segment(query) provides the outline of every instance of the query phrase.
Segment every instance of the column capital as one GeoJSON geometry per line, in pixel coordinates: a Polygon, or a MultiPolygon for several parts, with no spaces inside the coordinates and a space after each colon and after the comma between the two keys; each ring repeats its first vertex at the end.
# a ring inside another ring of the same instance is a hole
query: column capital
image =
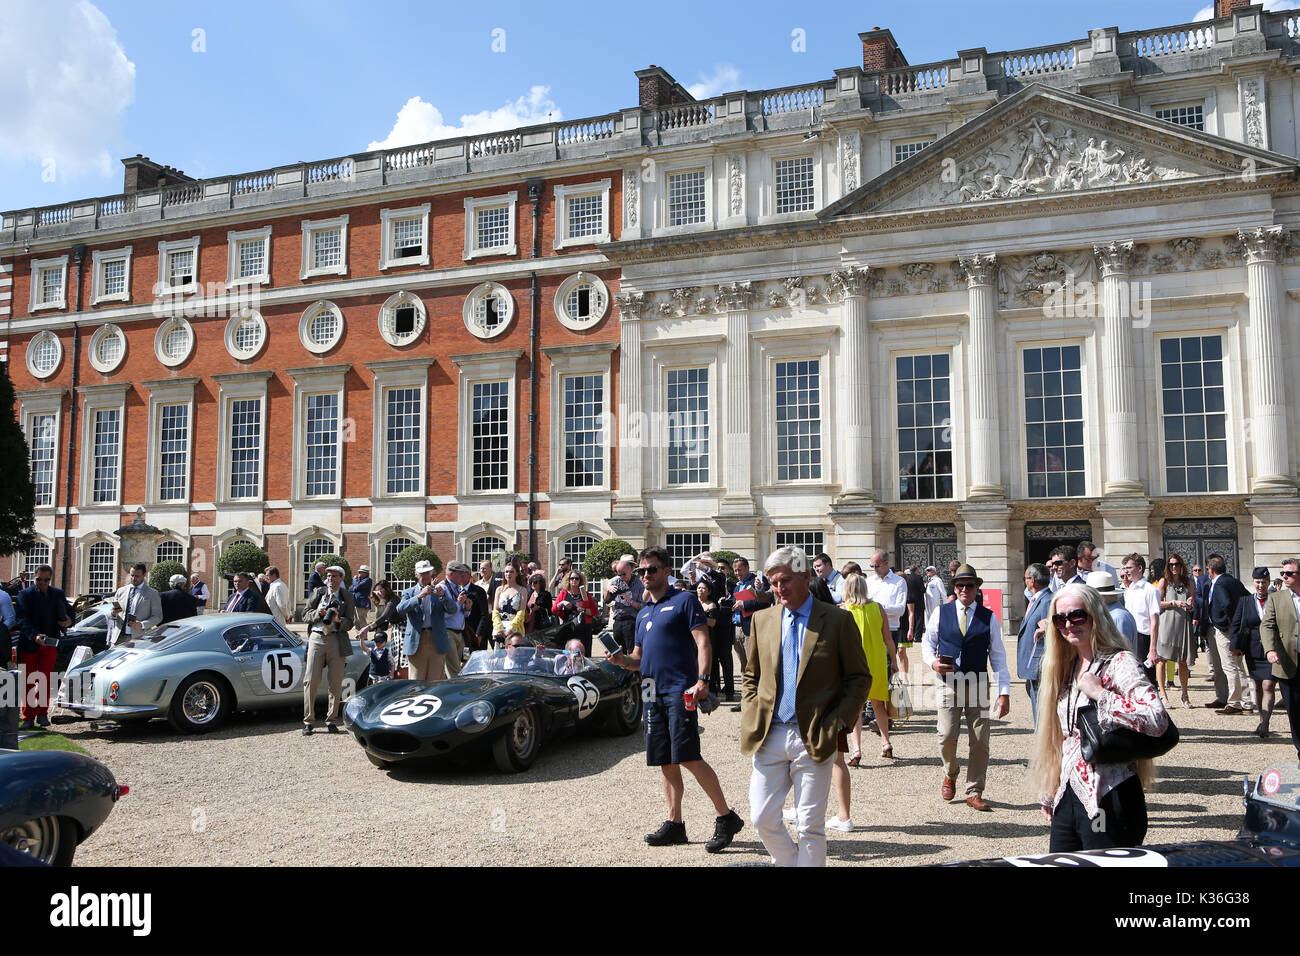
{"type": "Polygon", "coordinates": [[[628,293],[617,293],[614,297],[615,302],[619,308],[622,321],[635,321],[644,317],[651,304],[645,293],[635,292],[628,293]]]}
{"type": "Polygon", "coordinates": [[[1133,240],[1123,240],[1100,244],[1094,244],[1093,251],[1103,278],[1116,275],[1126,275],[1131,272],[1135,262],[1135,249],[1133,240]]]}
{"type": "Polygon", "coordinates": [[[717,284],[717,298],[723,303],[728,311],[743,311],[749,308],[754,294],[751,281],[738,282],[717,284]]]}
{"type": "Polygon", "coordinates": [[[1276,262],[1288,237],[1287,231],[1280,225],[1270,227],[1259,227],[1237,231],[1238,239],[1243,244],[1248,264],[1263,262],[1276,262]]]}
{"type": "Polygon", "coordinates": [[[831,288],[840,298],[863,297],[867,295],[870,270],[864,267],[851,266],[831,273],[829,277],[829,283],[831,288]]]}
{"type": "Polygon", "coordinates": [[[975,288],[981,286],[991,286],[995,280],[998,266],[997,255],[993,253],[987,253],[960,257],[958,261],[958,269],[967,281],[968,288],[975,288]]]}

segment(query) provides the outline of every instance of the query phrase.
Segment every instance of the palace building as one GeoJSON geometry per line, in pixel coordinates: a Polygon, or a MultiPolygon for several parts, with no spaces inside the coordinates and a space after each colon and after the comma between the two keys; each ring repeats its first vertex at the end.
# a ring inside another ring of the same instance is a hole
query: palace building
{"type": "Polygon", "coordinates": [[[662,67],[637,70],[638,105],[602,116],[198,181],[141,156],[126,160],[122,195],[2,214],[0,306],[37,488],[39,545],[13,567],[51,559],[72,591],[103,593],[119,580],[117,531],[140,507],[167,535],[157,554],[209,569],[233,541],[255,541],[301,586],[316,556],[336,551],[384,576],[401,547],[427,542],[445,559],[476,560],[506,546],[533,552],[546,566],[609,535],[667,546],[677,558],[713,546],[759,557],[785,542],[860,560],[880,546],[904,566],[969,559],[1017,616],[1022,568],[1057,544],[1092,539],[1106,556],[1223,553],[1232,569],[1273,563],[1296,552],[1300,261],[1300,14],[1220,0],[1213,21],[1129,32],[1093,28],[1082,38],[1024,51],[960,50],[952,60],[911,66],[889,30],[861,33],[862,61],[802,86],[694,100],[662,67]]]}

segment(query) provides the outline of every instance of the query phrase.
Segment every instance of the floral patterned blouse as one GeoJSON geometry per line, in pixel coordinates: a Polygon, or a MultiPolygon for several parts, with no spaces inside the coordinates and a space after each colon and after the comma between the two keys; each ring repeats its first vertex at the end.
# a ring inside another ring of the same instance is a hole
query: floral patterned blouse
{"type": "MultiPolygon", "coordinates": [[[[1099,728],[1103,731],[1124,727],[1153,736],[1162,735],[1168,727],[1169,719],[1155,687],[1147,680],[1137,658],[1130,652],[1120,651],[1108,660],[1095,659],[1087,670],[1099,674],[1103,692],[1096,704],[1099,728]]],[[[1067,786],[1071,787],[1091,819],[1099,813],[1099,801],[1108,793],[1137,772],[1137,763],[1093,765],[1084,760],[1081,750],[1081,740],[1075,716],[1078,710],[1092,702],[1086,695],[1078,691],[1072,682],[1063,689],[1057,703],[1059,723],[1066,735],[1062,747],[1061,781],[1051,801],[1052,810],[1060,804],[1067,786]]]]}

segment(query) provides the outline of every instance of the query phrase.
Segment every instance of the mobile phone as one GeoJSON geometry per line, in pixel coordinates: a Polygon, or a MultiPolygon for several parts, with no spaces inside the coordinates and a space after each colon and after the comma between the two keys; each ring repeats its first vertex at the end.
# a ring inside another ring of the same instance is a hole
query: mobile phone
{"type": "Polygon", "coordinates": [[[955,666],[955,658],[947,655],[939,655],[937,659],[942,664],[951,666],[955,666]]]}
{"type": "Polygon", "coordinates": [[[598,634],[597,638],[609,657],[622,652],[622,648],[618,641],[614,639],[612,631],[605,631],[598,634]]]}

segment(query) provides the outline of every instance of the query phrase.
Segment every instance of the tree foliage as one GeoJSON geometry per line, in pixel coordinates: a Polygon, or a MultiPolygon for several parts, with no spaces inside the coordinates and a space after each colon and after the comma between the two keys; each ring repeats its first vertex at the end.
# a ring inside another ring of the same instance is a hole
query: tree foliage
{"type": "Polygon", "coordinates": [[[8,411],[0,412],[0,460],[5,464],[0,470],[0,536],[0,554],[7,555],[29,549],[34,541],[34,523],[35,491],[31,473],[29,448],[23,429],[16,417],[16,396],[6,363],[0,362],[0,408],[8,411]]]}
{"type": "Polygon", "coordinates": [[[270,563],[267,553],[261,548],[249,542],[239,541],[225,548],[217,562],[217,573],[223,575],[245,572],[253,576],[264,571],[270,563]]]}
{"type": "Polygon", "coordinates": [[[636,549],[624,539],[612,538],[597,543],[589,549],[582,565],[582,570],[587,580],[593,582],[607,579],[611,576],[610,563],[625,554],[636,554],[636,549]]]}
{"type": "Polygon", "coordinates": [[[169,580],[173,575],[180,574],[188,578],[185,567],[179,562],[171,560],[165,560],[154,565],[149,574],[149,586],[160,592],[170,590],[169,580]]]}
{"type": "Polygon", "coordinates": [[[433,549],[425,545],[416,544],[404,548],[394,559],[391,570],[392,580],[399,581],[412,581],[416,580],[415,566],[418,562],[426,560],[432,564],[436,573],[440,574],[443,569],[443,562],[433,549]]]}

